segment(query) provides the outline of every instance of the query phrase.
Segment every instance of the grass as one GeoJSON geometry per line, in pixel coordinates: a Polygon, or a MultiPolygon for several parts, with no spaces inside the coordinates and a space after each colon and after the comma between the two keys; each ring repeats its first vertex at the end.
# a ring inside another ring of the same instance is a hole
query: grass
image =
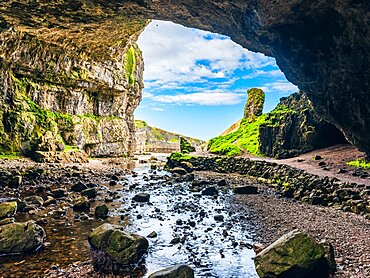
{"type": "Polygon", "coordinates": [[[176,153],[172,153],[169,158],[170,160],[179,161],[187,161],[195,157],[190,155],[185,155],[185,154],[178,152],[174,152],[176,153]]]}
{"type": "Polygon", "coordinates": [[[77,146],[65,145],[64,153],[65,152],[72,152],[70,151],[75,152],[79,150],[77,146]]]}
{"type": "Polygon", "coordinates": [[[15,153],[15,152],[13,153],[0,153],[0,159],[17,159],[21,157],[20,153],[15,153]]]}
{"type": "Polygon", "coordinates": [[[259,152],[259,130],[262,125],[275,126],[279,126],[280,123],[284,118],[287,113],[296,113],[296,112],[282,105],[278,105],[276,108],[269,113],[256,117],[253,122],[250,123],[248,119],[245,118],[241,121],[239,129],[227,135],[223,136],[219,136],[210,140],[208,143],[208,150],[212,153],[229,156],[235,156],[240,155],[245,152],[254,155],[259,156],[264,155],[259,152]]]}
{"type": "Polygon", "coordinates": [[[347,165],[352,166],[357,168],[370,169],[370,162],[368,162],[363,159],[357,159],[359,160],[355,160],[353,161],[347,162],[347,165]]]}
{"type": "Polygon", "coordinates": [[[139,120],[135,120],[135,125],[137,129],[141,129],[147,126],[147,123],[145,121],[139,120]]]}

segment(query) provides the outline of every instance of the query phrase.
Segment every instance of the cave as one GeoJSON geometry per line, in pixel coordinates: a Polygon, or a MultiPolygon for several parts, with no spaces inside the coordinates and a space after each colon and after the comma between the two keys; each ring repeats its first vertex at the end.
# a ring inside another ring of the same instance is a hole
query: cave
{"type": "MultiPolygon", "coordinates": [[[[144,1],[91,1],[87,4],[82,1],[62,1],[55,3],[44,1],[5,1],[0,4],[1,39],[2,43],[1,62],[2,103],[12,101],[14,97],[14,90],[21,91],[20,83],[14,82],[14,77],[18,80],[28,78],[35,87],[39,86],[36,101],[53,110],[76,113],[75,110],[100,116],[117,115],[130,122],[130,116],[140,100],[138,93],[140,82],[124,84],[117,79],[124,55],[130,48],[135,50],[134,41],[149,19],[168,20],[188,26],[227,35],[247,49],[274,57],[289,81],[296,85],[307,94],[320,116],[340,129],[348,141],[366,153],[370,152],[368,121],[370,117],[368,90],[369,85],[370,65],[368,50],[370,42],[368,14],[370,3],[364,0],[328,1],[266,1],[262,0],[244,1],[144,1]],[[109,96],[107,103],[114,103],[113,98],[124,92],[130,105],[121,104],[109,109],[102,101],[94,106],[79,94],[69,88],[96,93],[92,87],[98,88],[100,96],[109,96]],[[52,94],[58,86],[67,93],[62,99],[52,94]]],[[[140,80],[140,66],[126,78],[140,80]]],[[[132,124],[127,124],[126,130],[120,132],[120,136],[126,136],[132,131],[132,124]]],[[[129,152],[129,142],[121,147],[122,153],[129,152]]]]}

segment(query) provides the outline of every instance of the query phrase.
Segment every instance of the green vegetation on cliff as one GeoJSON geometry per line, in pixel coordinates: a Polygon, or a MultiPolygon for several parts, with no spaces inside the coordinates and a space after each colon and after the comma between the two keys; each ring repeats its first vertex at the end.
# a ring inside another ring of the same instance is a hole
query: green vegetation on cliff
{"type": "Polygon", "coordinates": [[[208,150],[212,153],[229,156],[241,155],[244,151],[250,154],[259,156],[262,155],[259,150],[259,137],[260,133],[259,130],[262,125],[269,125],[273,126],[279,124],[279,120],[283,118],[287,113],[296,113],[296,112],[284,106],[279,105],[269,113],[258,116],[254,118],[254,121],[250,122],[250,118],[244,118],[241,122],[238,130],[224,136],[219,136],[210,140],[208,143],[208,150]]]}
{"type": "Polygon", "coordinates": [[[347,165],[352,166],[357,168],[370,169],[370,162],[367,161],[363,159],[359,159],[357,160],[351,161],[347,163],[347,165]]]}
{"type": "Polygon", "coordinates": [[[136,64],[135,49],[131,46],[127,53],[125,55],[125,73],[128,80],[129,85],[132,86],[135,84],[135,74],[136,64]]]}
{"type": "Polygon", "coordinates": [[[188,140],[183,137],[180,137],[180,148],[181,152],[185,154],[190,153],[195,151],[195,147],[192,146],[188,140]]]}

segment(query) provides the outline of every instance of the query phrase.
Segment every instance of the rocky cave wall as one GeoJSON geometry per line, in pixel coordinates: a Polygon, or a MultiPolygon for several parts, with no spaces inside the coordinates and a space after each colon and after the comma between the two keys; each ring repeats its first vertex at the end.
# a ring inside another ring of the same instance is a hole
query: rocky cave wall
{"type": "Polygon", "coordinates": [[[134,133],[135,129],[133,114],[141,99],[143,68],[143,61],[140,49],[136,46],[137,37],[146,25],[148,21],[125,20],[124,35],[119,37],[120,41],[114,48],[107,48],[103,51],[97,51],[100,41],[96,36],[96,45],[92,40],[90,48],[77,42],[65,45],[68,35],[60,39],[62,32],[51,40],[25,29],[18,25],[13,25],[2,19],[0,31],[0,107],[0,152],[21,152],[25,154],[31,154],[38,151],[61,151],[79,148],[92,156],[123,156],[132,155],[135,143],[134,133]]]}
{"type": "MultiPolygon", "coordinates": [[[[84,1],[59,0],[55,1],[37,0],[22,0],[18,1],[1,1],[0,6],[0,25],[3,30],[12,29],[35,36],[41,40],[65,49],[86,53],[94,60],[106,65],[104,61],[112,61],[112,57],[118,57],[128,43],[130,35],[134,25],[149,18],[169,20],[178,23],[227,35],[244,47],[275,57],[279,66],[286,75],[287,79],[295,84],[308,95],[319,115],[339,128],[350,142],[370,155],[370,130],[368,126],[370,118],[370,104],[368,91],[370,79],[370,2],[366,0],[273,0],[235,0],[231,1],[221,0],[174,0],[155,1],[143,0],[121,1],[102,1],[98,0],[84,1]],[[133,24],[127,24],[129,18],[133,24]]],[[[98,79],[103,77],[100,73],[98,79]]]]}

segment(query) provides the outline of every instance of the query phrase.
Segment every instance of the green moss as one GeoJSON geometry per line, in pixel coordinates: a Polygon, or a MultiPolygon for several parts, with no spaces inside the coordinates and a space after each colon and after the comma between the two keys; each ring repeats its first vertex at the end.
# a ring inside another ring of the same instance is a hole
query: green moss
{"type": "Polygon", "coordinates": [[[194,158],[194,156],[189,155],[185,155],[185,154],[178,152],[174,152],[176,153],[172,153],[169,158],[170,160],[179,161],[186,161],[190,160],[194,158]]]}
{"type": "Polygon", "coordinates": [[[65,145],[64,153],[65,152],[72,152],[70,151],[75,152],[79,150],[77,146],[65,145]]]}
{"type": "Polygon", "coordinates": [[[10,152],[12,153],[0,153],[0,159],[17,159],[21,158],[21,157],[20,153],[14,152],[10,152]]]}
{"type": "Polygon", "coordinates": [[[135,74],[136,62],[135,49],[131,46],[125,56],[125,71],[126,77],[128,80],[129,86],[133,86],[135,83],[135,74]]]}
{"type": "Polygon", "coordinates": [[[147,126],[148,126],[146,122],[141,120],[135,120],[135,126],[137,129],[141,129],[147,126]]]}
{"type": "Polygon", "coordinates": [[[195,149],[184,137],[180,137],[180,149],[182,153],[187,154],[185,153],[190,153],[195,151],[195,149]]]}
{"type": "Polygon", "coordinates": [[[352,166],[357,168],[370,169],[370,162],[368,162],[363,159],[357,159],[359,160],[355,160],[353,161],[347,162],[347,165],[352,166]]]}

